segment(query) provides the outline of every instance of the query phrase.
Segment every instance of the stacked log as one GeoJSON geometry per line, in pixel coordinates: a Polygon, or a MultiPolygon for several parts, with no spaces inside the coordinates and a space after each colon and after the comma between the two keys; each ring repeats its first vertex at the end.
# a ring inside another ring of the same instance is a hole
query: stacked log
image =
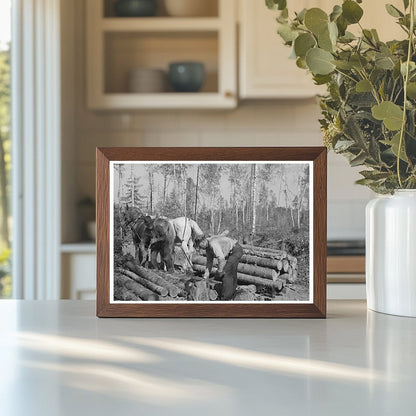
{"type": "MultiPolygon", "coordinates": [[[[281,278],[285,278],[288,283],[293,283],[297,280],[297,276],[298,264],[297,258],[291,255],[284,250],[273,249],[249,245],[242,245],[245,254],[244,254],[243,258],[249,255],[254,258],[265,259],[273,259],[275,262],[270,266],[275,268],[281,278]]],[[[256,264],[260,264],[264,260],[259,260],[260,261],[256,264]]],[[[255,261],[253,258],[251,261],[255,261]]]]}
{"type": "Polygon", "coordinates": [[[186,293],[184,289],[184,285],[176,285],[154,272],[143,267],[139,266],[132,262],[127,262],[124,269],[117,269],[115,273],[114,288],[114,298],[117,300],[144,301],[149,301],[158,300],[162,301],[175,300],[180,300],[186,297],[186,293]]]}
{"type": "MultiPolygon", "coordinates": [[[[278,273],[273,269],[264,267],[256,266],[251,264],[239,263],[238,266],[238,272],[244,274],[256,276],[274,281],[278,278],[278,273]]],[[[193,255],[192,260],[193,264],[205,266],[207,261],[206,257],[198,255],[193,255]]]]}
{"type": "MultiPolygon", "coordinates": [[[[285,282],[279,279],[275,281],[263,278],[256,276],[247,275],[242,273],[237,273],[237,279],[239,283],[246,284],[251,284],[257,286],[262,286],[270,288],[279,291],[281,291],[283,287],[285,282]]],[[[205,266],[197,264],[194,264],[193,267],[196,272],[203,273],[205,270],[205,266]]],[[[217,271],[217,267],[213,267],[212,271],[215,273],[217,271]]]]}
{"type": "Polygon", "coordinates": [[[159,296],[140,284],[125,275],[122,270],[118,270],[115,274],[114,287],[114,298],[117,300],[133,301],[150,300],[158,300],[159,296]]]}
{"type": "Polygon", "coordinates": [[[167,289],[169,296],[173,298],[177,297],[181,290],[180,288],[170,283],[157,274],[141,266],[138,266],[131,262],[127,262],[126,265],[127,268],[138,275],[143,276],[154,284],[167,289]]]}
{"type": "MultiPolygon", "coordinates": [[[[280,291],[284,287],[285,283],[294,283],[297,278],[297,259],[286,251],[243,244],[242,246],[244,253],[238,266],[238,279],[241,283],[248,284],[262,285],[280,291]],[[278,282],[278,286],[265,282],[265,279],[274,282],[278,282]]],[[[204,250],[200,250],[198,255],[193,255],[192,260],[194,264],[194,269],[200,272],[205,270],[202,266],[206,266],[206,254],[204,250]]]]}

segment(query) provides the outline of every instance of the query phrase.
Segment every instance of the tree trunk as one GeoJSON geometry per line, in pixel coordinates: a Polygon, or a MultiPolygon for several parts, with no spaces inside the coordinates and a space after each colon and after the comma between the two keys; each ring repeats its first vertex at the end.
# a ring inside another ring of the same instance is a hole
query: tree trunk
{"type": "Polygon", "coordinates": [[[220,208],[219,216],[219,220],[217,230],[217,234],[221,233],[220,232],[221,225],[222,223],[222,219],[223,213],[222,215],[222,211],[220,208]]]}
{"type": "Polygon", "coordinates": [[[235,204],[235,225],[236,231],[238,234],[239,226],[239,218],[238,209],[238,205],[235,200],[234,202],[235,204]]]}
{"type": "Polygon", "coordinates": [[[133,174],[133,165],[131,165],[131,203],[132,207],[135,207],[135,182],[133,174]]]}
{"type": "Polygon", "coordinates": [[[252,235],[255,235],[256,229],[256,224],[257,204],[257,166],[255,163],[252,167],[252,209],[251,207],[252,213],[252,224],[251,231],[252,235]]]}
{"type": "Polygon", "coordinates": [[[162,205],[163,209],[163,214],[165,210],[166,200],[167,184],[167,176],[165,173],[164,177],[163,188],[163,201],[162,205]]]}
{"type": "Polygon", "coordinates": [[[292,222],[293,229],[295,226],[295,221],[294,219],[292,207],[288,208],[290,209],[290,213],[292,222]]]}
{"type": "Polygon", "coordinates": [[[148,173],[149,175],[149,179],[150,197],[150,212],[152,215],[153,211],[153,186],[154,188],[153,173],[152,168],[150,168],[148,173]]]}
{"type": "Polygon", "coordinates": [[[197,167],[196,179],[195,198],[195,204],[194,215],[194,219],[197,223],[197,216],[198,200],[199,182],[199,176],[200,168],[200,164],[198,164],[197,167]]]}

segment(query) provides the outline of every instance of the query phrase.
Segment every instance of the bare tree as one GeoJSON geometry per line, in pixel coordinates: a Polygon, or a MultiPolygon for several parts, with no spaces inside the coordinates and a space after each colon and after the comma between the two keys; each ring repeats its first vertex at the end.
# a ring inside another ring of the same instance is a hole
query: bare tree
{"type": "Polygon", "coordinates": [[[147,167],[149,183],[149,211],[151,215],[153,212],[154,206],[153,202],[154,192],[154,170],[155,172],[154,165],[149,164],[147,167]]]}
{"type": "Polygon", "coordinates": [[[199,182],[200,164],[198,164],[197,167],[196,177],[195,194],[195,201],[194,216],[194,220],[197,221],[198,204],[198,200],[199,182]]]}
{"type": "Polygon", "coordinates": [[[252,217],[252,224],[251,231],[252,235],[254,235],[256,231],[256,225],[257,203],[257,164],[253,164],[251,170],[251,174],[252,192],[251,199],[252,207],[251,205],[252,217]]]}

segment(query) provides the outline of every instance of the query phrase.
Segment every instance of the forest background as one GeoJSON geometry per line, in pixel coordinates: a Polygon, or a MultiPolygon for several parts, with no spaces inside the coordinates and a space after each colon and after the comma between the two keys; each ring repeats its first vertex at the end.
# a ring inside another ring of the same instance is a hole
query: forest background
{"type": "Polygon", "coordinates": [[[114,211],[116,223],[126,205],[137,208],[142,214],[165,216],[169,218],[184,216],[194,219],[207,235],[216,235],[228,229],[231,236],[242,242],[247,242],[268,247],[279,248],[286,243],[292,251],[303,252],[308,249],[309,237],[309,201],[310,197],[309,176],[309,164],[302,163],[246,164],[188,164],[160,163],[154,164],[144,163],[114,164],[114,211]]]}

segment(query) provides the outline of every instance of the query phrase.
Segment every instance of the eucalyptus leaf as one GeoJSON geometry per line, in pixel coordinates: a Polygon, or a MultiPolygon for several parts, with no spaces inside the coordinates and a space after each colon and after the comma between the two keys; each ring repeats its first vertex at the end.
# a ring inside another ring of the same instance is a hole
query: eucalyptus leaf
{"type": "Polygon", "coordinates": [[[307,28],[313,33],[318,36],[321,33],[328,29],[327,28],[329,19],[327,14],[323,10],[319,8],[312,8],[307,10],[305,14],[304,23],[307,28]]]}
{"type": "Polygon", "coordinates": [[[363,171],[359,172],[364,178],[369,179],[376,180],[385,179],[391,175],[391,173],[387,172],[382,172],[375,170],[371,170],[367,171],[363,171]]]}
{"type": "Polygon", "coordinates": [[[360,154],[351,160],[350,159],[350,163],[351,167],[354,167],[362,165],[365,161],[366,161],[367,157],[365,153],[366,152],[361,152],[360,154]]]}
{"type": "MultiPolygon", "coordinates": [[[[344,43],[349,43],[357,39],[355,35],[352,33],[348,31],[345,31],[344,35],[338,38],[338,41],[344,43]]],[[[339,28],[337,24],[337,28],[339,32],[339,28]]]]}
{"type": "Polygon", "coordinates": [[[395,65],[395,62],[394,62],[392,57],[378,56],[375,60],[375,64],[378,68],[386,70],[393,70],[395,65]]]}
{"type": "Polygon", "coordinates": [[[343,152],[347,150],[352,146],[354,145],[354,142],[350,140],[338,140],[334,146],[334,150],[338,152],[343,152]]]}
{"type": "Polygon", "coordinates": [[[348,23],[342,14],[341,17],[340,15],[336,21],[339,33],[341,37],[345,35],[347,27],[348,27],[348,23]]]}
{"type": "Polygon", "coordinates": [[[372,30],[364,29],[363,32],[362,32],[365,39],[370,45],[374,45],[376,42],[371,31],[372,30]]]}
{"type": "Polygon", "coordinates": [[[363,92],[371,92],[372,89],[371,84],[368,80],[365,79],[360,81],[356,84],[356,91],[360,93],[363,92]]]}
{"type": "Polygon", "coordinates": [[[377,166],[379,166],[381,159],[381,155],[378,143],[374,135],[370,137],[369,144],[369,151],[370,155],[373,160],[374,164],[377,166]]]}
{"type": "Polygon", "coordinates": [[[304,21],[305,15],[307,10],[305,7],[302,11],[296,14],[296,17],[298,21],[303,23],[304,21]]]}
{"type": "Polygon", "coordinates": [[[355,1],[351,0],[347,0],[343,2],[342,8],[343,12],[342,15],[349,24],[353,24],[358,23],[363,15],[363,10],[355,1]]]}
{"type": "Polygon", "coordinates": [[[405,16],[404,15],[401,11],[391,4],[386,4],[385,7],[388,13],[392,16],[397,18],[405,16]]]}
{"type": "Polygon", "coordinates": [[[416,100],[416,82],[412,82],[407,84],[407,97],[411,99],[416,100]]]}
{"type": "Polygon", "coordinates": [[[349,61],[351,65],[355,68],[359,70],[363,69],[368,63],[368,61],[362,56],[356,53],[352,55],[349,61]]]}
{"type": "Polygon", "coordinates": [[[298,32],[291,27],[290,25],[285,23],[286,24],[280,24],[278,28],[278,33],[287,44],[289,44],[294,41],[297,37],[298,36],[298,32]]]}
{"type": "Polygon", "coordinates": [[[403,111],[400,106],[397,105],[390,101],[384,101],[377,105],[372,108],[372,114],[375,119],[383,121],[384,125],[390,130],[395,131],[401,129],[403,116],[403,111]]]}
{"type": "Polygon", "coordinates": [[[327,75],[314,74],[313,79],[316,85],[323,85],[329,83],[331,79],[331,76],[327,74],[327,75]]]}
{"type": "Polygon", "coordinates": [[[374,182],[374,180],[372,179],[360,179],[355,181],[355,184],[361,185],[368,186],[372,185],[374,182]]]}
{"type": "Polygon", "coordinates": [[[294,48],[296,55],[296,56],[304,58],[305,57],[307,52],[316,45],[316,42],[314,38],[311,34],[307,33],[301,33],[295,40],[294,44],[294,48]]]}
{"type": "Polygon", "coordinates": [[[333,59],[333,55],[329,52],[319,48],[313,48],[308,51],[306,55],[306,62],[310,71],[315,75],[316,74],[322,75],[326,75],[334,71],[335,65],[332,63],[333,59]]]}
{"type": "Polygon", "coordinates": [[[302,69],[306,69],[308,68],[306,62],[305,58],[303,57],[298,57],[296,61],[297,68],[298,67],[302,69]]]}
{"type": "Polygon", "coordinates": [[[375,29],[371,29],[371,31],[373,38],[376,42],[379,42],[380,41],[377,30],[375,29]]]}
{"type": "Polygon", "coordinates": [[[329,52],[333,52],[334,50],[334,45],[331,39],[329,31],[329,30],[328,26],[327,29],[319,34],[318,37],[318,44],[320,48],[325,50],[329,52]]]}
{"type": "Polygon", "coordinates": [[[335,22],[342,14],[342,7],[338,5],[334,5],[332,13],[329,16],[331,22],[335,22]]]}
{"type": "Polygon", "coordinates": [[[265,0],[265,3],[268,8],[272,10],[281,10],[285,9],[287,5],[287,1],[285,0],[265,0]]]}
{"type": "Polygon", "coordinates": [[[342,70],[348,70],[352,69],[352,65],[350,62],[342,60],[333,60],[332,63],[338,68],[342,70]]]}
{"type": "MultiPolygon", "coordinates": [[[[391,147],[391,150],[396,157],[398,157],[399,152],[400,138],[400,132],[398,132],[398,133],[394,135],[391,141],[383,141],[381,142],[391,147]]],[[[400,154],[399,158],[403,161],[407,162],[409,161],[405,150],[405,140],[402,141],[402,145],[400,148],[400,154]]]]}

